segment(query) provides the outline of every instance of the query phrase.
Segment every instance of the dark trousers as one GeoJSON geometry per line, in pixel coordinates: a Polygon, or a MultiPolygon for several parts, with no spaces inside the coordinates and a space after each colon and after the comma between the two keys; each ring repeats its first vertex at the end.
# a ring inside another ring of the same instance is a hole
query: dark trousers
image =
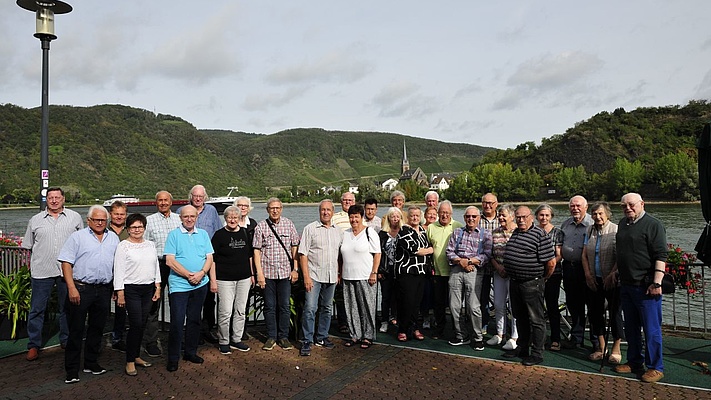
{"type": "Polygon", "coordinates": [[[161,276],[161,291],[162,297],[156,301],[152,303],[143,338],[146,347],[151,346],[156,346],[157,344],[158,332],[160,328],[159,319],[160,306],[164,300],[164,296],[168,294],[167,290],[169,274],[171,269],[167,266],[164,258],[159,258],[159,265],[161,276]]]}
{"type": "Polygon", "coordinates": [[[203,323],[202,327],[203,333],[207,333],[214,327],[216,327],[216,313],[215,315],[216,306],[215,293],[208,291],[205,298],[203,305],[203,311],[202,313],[203,323]]]}
{"type": "Polygon", "coordinates": [[[77,283],[76,287],[79,293],[80,301],[78,305],[73,304],[67,300],[69,335],[65,352],[65,369],[68,375],[78,374],[80,367],[80,361],[82,349],[82,340],[86,326],[86,340],[84,344],[84,368],[96,367],[98,363],[98,356],[100,352],[104,326],[110,312],[110,306],[113,289],[111,284],[94,285],[77,283]]]}
{"type": "Polygon", "coordinates": [[[264,317],[266,325],[268,337],[274,339],[287,339],[289,333],[291,312],[290,307],[291,283],[289,278],[283,279],[266,279],[266,285],[264,291],[264,317]]]}
{"type": "Polygon", "coordinates": [[[551,342],[556,342],[560,343],[561,339],[561,315],[559,305],[560,287],[562,279],[562,274],[558,273],[553,275],[545,282],[545,291],[544,295],[547,314],[550,326],[551,334],[551,342]]]}
{"type": "Polygon", "coordinates": [[[423,321],[427,318],[429,318],[429,310],[433,308],[433,275],[425,275],[422,300],[421,300],[419,312],[420,312],[420,318],[418,318],[419,321],[423,321]]]}
{"type": "Polygon", "coordinates": [[[516,321],[519,337],[517,342],[520,356],[525,357],[529,352],[529,346],[531,356],[542,358],[545,343],[546,329],[546,324],[544,310],[544,287],[545,283],[543,278],[539,278],[523,282],[510,279],[510,301],[513,315],[516,321]]]}
{"type": "Polygon", "coordinates": [[[111,334],[111,338],[112,344],[114,344],[123,340],[124,340],[124,335],[126,328],[126,309],[122,307],[119,307],[117,302],[114,302],[115,305],[114,310],[114,320],[113,329],[111,334]]]}
{"type": "Polygon", "coordinates": [[[610,318],[610,326],[613,339],[624,339],[624,331],[620,303],[619,287],[616,287],[611,290],[605,290],[603,284],[602,278],[596,278],[597,290],[593,291],[587,288],[588,310],[588,315],[590,322],[592,335],[601,336],[605,334],[606,325],[605,310],[605,301],[607,301],[610,318]]]}
{"type": "Polygon", "coordinates": [[[393,276],[386,273],[380,281],[382,298],[381,299],[381,322],[387,322],[396,316],[396,309],[397,309],[395,300],[397,296],[396,293],[397,284],[393,276]]]}
{"type": "Polygon", "coordinates": [[[208,290],[208,283],[198,288],[185,292],[178,292],[169,294],[170,302],[170,316],[171,320],[170,324],[168,358],[168,362],[178,362],[180,358],[180,351],[183,338],[184,322],[185,324],[185,342],[184,355],[192,356],[196,355],[199,342],[201,319],[201,312],[205,297],[208,290]]]}
{"type": "Polygon", "coordinates": [[[449,303],[449,277],[445,276],[435,275],[433,282],[433,311],[436,325],[435,331],[440,337],[445,329],[446,321],[446,308],[449,303]]]}
{"type": "Polygon", "coordinates": [[[582,265],[581,263],[577,263],[563,262],[563,283],[566,296],[566,307],[571,316],[571,340],[578,344],[582,345],[584,340],[585,316],[585,303],[586,283],[582,265]]]}
{"type": "Polygon", "coordinates": [[[398,319],[398,333],[411,334],[414,330],[419,329],[417,322],[417,317],[423,294],[426,276],[419,274],[403,274],[398,276],[398,308],[399,312],[398,319]]]}
{"type": "Polygon", "coordinates": [[[140,355],[140,346],[143,335],[152,303],[152,298],[156,289],[154,284],[146,284],[140,285],[126,284],[124,288],[125,310],[124,314],[128,313],[129,329],[126,340],[126,362],[134,362],[140,355]]]}

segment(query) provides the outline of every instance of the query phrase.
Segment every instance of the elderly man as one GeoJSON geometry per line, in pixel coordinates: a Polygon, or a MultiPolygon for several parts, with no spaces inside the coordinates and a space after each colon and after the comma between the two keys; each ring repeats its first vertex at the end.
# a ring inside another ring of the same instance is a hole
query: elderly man
{"type": "MultiPolygon", "coordinates": [[[[107,228],[117,235],[121,241],[128,238],[128,230],[126,229],[127,205],[123,202],[119,200],[113,202],[109,208],[110,223],[107,228]]],[[[111,335],[112,349],[123,352],[127,351],[124,339],[126,320],[126,308],[118,306],[117,299],[115,303],[114,312],[114,323],[111,335]]]]}
{"type": "MultiPolygon", "coordinates": [[[[207,232],[208,236],[212,238],[215,232],[223,227],[223,223],[215,207],[204,202],[209,198],[203,185],[196,185],[191,188],[188,197],[189,203],[198,210],[198,214],[197,227],[207,232]]],[[[218,340],[216,332],[215,296],[213,292],[208,291],[203,308],[202,336],[211,343],[217,344],[218,340]]],[[[176,211],[180,214],[182,207],[176,211]]]]}
{"type": "Polygon", "coordinates": [[[427,207],[431,207],[438,208],[439,202],[439,195],[436,191],[430,190],[425,194],[424,198],[426,206],[427,207]]]}
{"type": "Polygon", "coordinates": [[[463,300],[474,339],[474,350],[479,351],[484,350],[481,313],[480,296],[483,277],[480,268],[488,262],[491,256],[492,244],[492,237],[490,232],[479,228],[478,223],[481,214],[476,206],[468,206],[464,214],[465,226],[454,231],[450,237],[446,250],[446,255],[451,267],[449,282],[449,305],[454,325],[455,337],[449,341],[449,345],[458,346],[470,343],[470,337],[465,326],[461,326],[464,320],[461,314],[463,300]]]}
{"type": "Polygon", "coordinates": [[[377,216],[378,204],[376,199],[372,198],[369,198],[364,201],[365,216],[363,220],[365,225],[371,228],[377,232],[380,232],[381,228],[382,222],[381,218],[377,216]]]}
{"type": "Polygon", "coordinates": [[[309,356],[311,352],[311,344],[329,349],[335,347],[328,337],[330,327],[333,298],[338,277],[338,263],[339,249],[343,239],[343,231],[331,224],[334,206],[332,201],[327,199],[320,202],[319,207],[319,221],[312,222],[304,228],[298,250],[306,294],[302,320],[303,341],[300,351],[300,356],[309,356]],[[314,337],[317,309],[318,311],[318,331],[314,337]]]}
{"type": "Polygon", "coordinates": [[[662,293],[661,284],[664,274],[668,252],[665,228],[660,221],[645,212],[644,202],[638,193],[627,193],[622,197],[621,202],[625,217],[620,221],[616,237],[617,247],[617,264],[620,282],[620,301],[624,315],[625,333],[628,342],[627,363],[616,367],[615,371],[619,373],[642,373],[641,380],[648,383],[656,382],[663,378],[662,335],[661,327],[662,319],[662,293]],[[645,333],[643,342],[641,330],[645,333]]]}
{"type": "Polygon", "coordinates": [[[298,270],[297,247],[299,243],[299,236],[292,221],[282,216],[282,202],[277,198],[269,198],[267,204],[268,219],[258,222],[253,239],[254,257],[254,264],[257,275],[257,284],[264,289],[264,317],[267,329],[268,338],[261,349],[271,351],[277,343],[285,351],[293,348],[288,339],[290,320],[290,306],[291,284],[298,279],[298,270]]]}
{"type": "Polygon", "coordinates": [[[355,204],[355,195],[350,192],[344,192],[341,197],[341,204],[342,210],[333,214],[331,223],[342,230],[350,228],[348,213],[348,209],[349,209],[351,205],[355,204]]]}
{"type": "MultiPolygon", "coordinates": [[[[569,202],[570,217],[563,222],[560,227],[564,234],[561,252],[563,260],[563,284],[566,295],[566,306],[571,316],[571,327],[570,338],[569,342],[563,342],[563,346],[567,348],[574,348],[583,343],[585,320],[585,300],[586,282],[582,262],[582,254],[587,228],[593,223],[592,218],[587,212],[588,204],[584,197],[577,195],[571,198],[569,202]]],[[[597,340],[591,332],[591,340],[595,349],[597,340]]]]}
{"type": "Polygon", "coordinates": [[[183,342],[183,327],[185,322],[184,360],[198,364],[203,363],[204,359],[197,355],[200,329],[200,313],[208,288],[209,274],[213,264],[213,250],[210,238],[206,231],[197,227],[198,213],[197,209],[190,205],[182,206],[180,214],[181,226],[171,231],[167,238],[164,250],[166,258],[166,263],[170,268],[169,283],[170,315],[171,321],[170,326],[167,370],[173,372],[178,370],[181,346],[183,342]]]}
{"type": "Polygon", "coordinates": [[[98,356],[100,352],[104,325],[110,311],[110,305],[113,292],[112,286],[114,253],[119,242],[118,236],[107,230],[108,212],[103,206],[95,205],[89,208],[87,216],[88,228],[74,232],[66,241],[58,256],[67,288],[68,298],[68,314],[69,336],[65,353],[65,366],[66,376],[65,383],[71,384],[79,381],[80,360],[85,326],[87,326],[84,346],[84,372],[96,375],[102,374],[107,371],[98,364],[98,356]]]}
{"type": "Polygon", "coordinates": [[[64,207],[65,198],[63,190],[58,187],[52,187],[47,190],[47,205],[46,209],[33,216],[30,220],[21,246],[32,250],[30,263],[31,285],[31,302],[27,328],[29,338],[27,346],[28,352],[26,358],[29,362],[35,360],[39,357],[39,350],[43,343],[42,333],[44,322],[45,311],[52,291],[53,286],[57,286],[60,331],[59,336],[61,347],[66,347],[68,336],[67,318],[64,300],[66,296],[67,289],[62,277],[61,265],[57,258],[59,251],[68,237],[74,232],[82,229],[83,225],[81,217],[78,213],[64,207]]]}
{"type": "MultiPolygon", "coordinates": [[[[479,228],[484,229],[491,232],[499,226],[497,215],[498,198],[492,193],[486,193],[482,198],[482,215],[479,221],[479,228]]],[[[486,332],[490,320],[489,307],[490,303],[493,274],[493,264],[489,262],[481,268],[484,275],[480,297],[482,299],[481,303],[482,313],[482,324],[486,332]]],[[[512,340],[503,345],[505,350],[513,350],[515,347],[515,341],[512,340]]],[[[494,335],[488,344],[497,344],[499,336],[494,335]]]]}
{"type": "Polygon", "coordinates": [[[530,208],[521,205],[515,212],[515,218],[517,226],[507,244],[504,259],[504,268],[510,279],[510,299],[513,316],[516,320],[517,329],[519,334],[517,349],[505,354],[506,357],[522,357],[522,364],[528,366],[539,364],[543,361],[543,355],[546,333],[546,322],[544,308],[544,293],[545,281],[553,272],[556,264],[554,247],[549,236],[540,228],[533,224],[534,218],[530,208]]]}
{"type": "MultiPolygon", "coordinates": [[[[167,191],[158,191],[155,197],[157,212],[148,216],[145,234],[145,239],[155,243],[161,275],[161,293],[165,293],[165,287],[168,285],[170,270],[166,263],[166,259],[164,253],[165,244],[169,233],[181,225],[181,220],[178,214],[171,211],[173,200],[172,194],[167,191]]],[[[143,339],[145,350],[148,356],[153,357],[158,357],[162,355],[161,347],[158,344],[158,332],[160,328],[158,318],[160,307],[164,299],[154,302],[150,311],[143,339]]]]}
{"type": "Polygon", "coordinates": [[[432,256],[434,269],[433,292],[433,312],[435,320],[434,330],[431,336],[435,339],[442,337],[446,322],[446,316],[445,311],[448,304],[449,292],[449,287],[450,265],[447,258],[446,249],[450,238],[454,230],[463,226],[461,223],[452,219],[452,205],[450,201],[445,200],[439,204],[438,211],[438,220],[427,227],[427,237],[433,247],[434,252],[432,256]]]}

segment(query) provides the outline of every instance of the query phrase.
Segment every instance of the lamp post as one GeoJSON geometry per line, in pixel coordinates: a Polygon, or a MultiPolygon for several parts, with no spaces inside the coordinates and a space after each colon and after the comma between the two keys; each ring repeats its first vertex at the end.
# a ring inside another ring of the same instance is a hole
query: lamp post
{"type": "Polygon", "coordinates": [[[49,145],[48,141],[49,105],[49,59],[50,41],[58,38],[54,33],[54,15],[68,13],[72,11],[72,7],[68,4],[62,1],[50,0],[43,1],[35,0],[17,0],[16,4],[22,8],[36,13],[36,33],[33,35],[41,41],[42,55],[42,93],[41,100],[42,116],[41,131],[40,180],[40,210],[46,209],[46,197],[49,186],[49,174],[48,159],[49,145]]]}

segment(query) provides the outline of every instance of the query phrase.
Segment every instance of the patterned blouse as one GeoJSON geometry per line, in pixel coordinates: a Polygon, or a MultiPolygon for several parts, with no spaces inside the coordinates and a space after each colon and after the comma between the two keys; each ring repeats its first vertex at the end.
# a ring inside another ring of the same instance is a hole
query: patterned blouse
{"type": "Polygon", "coordinates": [[[423,275],[431,273],[429,272],[428,256],[421,256],[414,254],[421,248],[431,247],[425,229],[419,229],[419,232],[408,226],[403,226],[398,234],[397,240],[396,263],[396,276],[403,274],[423,275]]]}
{"type": "Polygon", "coordinates": [[[502,266],[504,257],[506,244],[509,240],[513,232],[505,230],[504,228],[500,226],[492,231],[492,257],[502,266]]]}

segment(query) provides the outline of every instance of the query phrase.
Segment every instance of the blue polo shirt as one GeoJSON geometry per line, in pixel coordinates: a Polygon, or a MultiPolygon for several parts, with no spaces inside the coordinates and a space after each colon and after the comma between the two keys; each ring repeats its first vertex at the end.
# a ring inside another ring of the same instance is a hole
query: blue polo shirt
{"type": "Polygon", "coordinates": [[[67,262],[73,265],[73,279],[89,284],[107,284],[112,282],[113,278],[113,264],[115,251],[119,243],[119,239],[117,235],[109,230],[105,231],[101,243],[93,231],[88,227],[77,231],[71,234],[64,244],[62,249],[59,254],[58,259],[61,262],[67,262]]]}
{"type": "MultiPolygon", "coordinates": [[[[205,263],[207,255],[214,253],[210,238],[205,230],[195,227],[192,232],[188,232],[182,225],[168,233],[164,251],[164,255],[173,255],[180,264],[186,269],[191,272],[197,272],[202,269],[205,263]]],[[[186,279],[176,273],[171,269],[168,282],[170,293],[183,292],[194,290],[208,283],[209,279],[206,275],[197,285],[193,285],[186,279]]]]}

